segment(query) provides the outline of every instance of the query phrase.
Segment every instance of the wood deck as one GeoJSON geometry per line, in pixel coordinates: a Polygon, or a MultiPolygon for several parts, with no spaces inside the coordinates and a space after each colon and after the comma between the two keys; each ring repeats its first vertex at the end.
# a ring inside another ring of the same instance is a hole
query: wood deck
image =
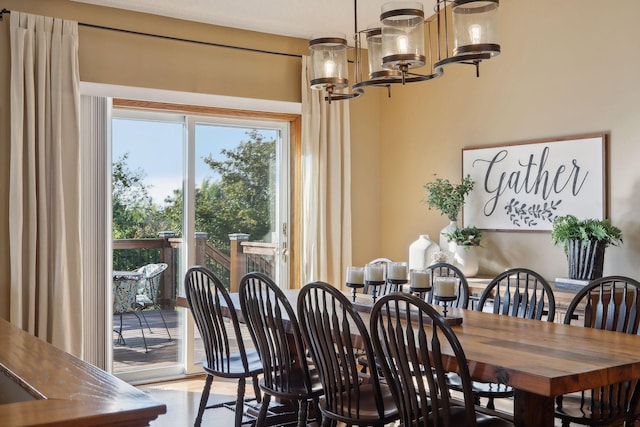
{"type": "MultiPolygon", "coordinates": [[[[141,318],[147,345],[149,351],[146,353],[139,321],[133,313],[123,314],[123,324],[122,333],[125,343],[118,343],[118,333],[113,332],[113,374],[140,369],[155,368],[174,365],[178,363],[178,351],[179,345],[183,338],[181,329],[178,324],[179,313],[174,310],[162,310],[165,319],[171,336],[170,340],[161,318],[158,310],[148,310],[144,313],[152,332],[147,327],[140,313],[137,313],[141,318]]],[[[115,330],[119,330],[120,322],[119,315],[115,315],[113,321],[115,330]]]]}
{"type": "MultiPolygon", "coordinates": [[[[126,344],[118,343],[118,333],[113,332],[113,374],[143,369],[159,368],[178,364],[178,351],[183,339],[182,330],[179,324],[179,311],[183,308],[177,308],[173,310],[163,310],[162,313],[165,319],[171,336],[170,340],[161,318],[158,310],[145,310],[145,315],[151,329],[147,328],[143,318],[141,318],[147,345],[149,351],[145,353],[145,349],[139,322],[135,315],[130,313],[123,316],[123,329],[122,334],[126,344]]],[[[204,359],[204,350],[197,331],[196,330],[195,349],[195,355],[194,360],[199,361],[204,359]]],[[[252,346],[250,336],[246,328],[241,326],[246,345],[252,346]]],[[[113,321],[115,330],[119,329],[120,322],[119,315],[115,315],[113,321]]]]}

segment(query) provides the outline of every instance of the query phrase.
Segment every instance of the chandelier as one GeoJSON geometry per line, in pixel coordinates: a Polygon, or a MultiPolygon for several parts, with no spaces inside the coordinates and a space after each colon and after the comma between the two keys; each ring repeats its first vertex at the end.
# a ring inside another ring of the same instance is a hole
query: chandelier
{"type": "Polygon", "coordinates": [[[363,30],[358,30],[357,13],[357,0],[354,0],[354,33],[355,55],[353,60],[355,81],[349,91],[347,45],[346,35],[340,34],[315,35],[309,42],[312,68],[311,88],[325,91],[325,101],[353,99],[363,94],[365,86],[386,87],[390,97],[392,85],[428,81],[442,76],[446,65],[457,63],[474,65],[479,77],[479,63],[500,54],[500,46],[497,41],[497,12],[500,0],[438,0],[434,8],[434,15],[426,19],[422,4],[415,2],[390,2],[382,5],[379,25],[363,30]],[[368,51],[368,78],[364,80],[362,38],[366,39],[368,51]],[[451,47],[449,40],[451,32],[453,37],[451,47]],[[419,73],[419,69],[426,70],[419,73]]]}

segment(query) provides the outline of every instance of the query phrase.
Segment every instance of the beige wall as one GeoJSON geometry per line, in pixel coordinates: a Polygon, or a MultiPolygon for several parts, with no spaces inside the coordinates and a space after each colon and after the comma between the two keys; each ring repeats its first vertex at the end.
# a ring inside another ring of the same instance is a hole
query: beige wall
{"type": "MultiPolygon", "coordinates": [[[[500,4],[500,31],[503,54],[481,65],[481,77],[476,80],[472,67],[457,64],[446,69],[444,77],[436,81],[411,85],[396,91],[391,101],[381,101],[381,220],[378,230],[381,236],[381,253],[396,259],[407,259],[407,246],[421,233],[429,233],[434,240],[448,220],[421,203],[424,196],[422,185],[433,179],[433,174],[459,181],[461,177],[461,149],[467,147],[603,132],[609,133],[609,213],[613,223],[622,229],[625,243],[619,248],[609,248],[605,261],[605,274],[622,274],[640,278],[639,210],[640,170],[636,165],[640,155],[640,52],[638,48],[640,4],[637,0],[621,0],[607,5],[595,0],[502,0],[500,4]]],[[[551,244],[549,232],[488,232],[481,248],[481,273],[494,273],[510,267],[522,266],[538,270],[548,279],[566,275],[566,263],[562,249],[551,244]]]]}

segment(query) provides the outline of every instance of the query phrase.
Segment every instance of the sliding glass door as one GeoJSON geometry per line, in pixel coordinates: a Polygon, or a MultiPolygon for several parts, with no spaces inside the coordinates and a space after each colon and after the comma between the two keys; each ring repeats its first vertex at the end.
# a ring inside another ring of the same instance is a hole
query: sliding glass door
{"type": "Polygon", "coordinates": [[[241,275],[248,271],[263,271],[284,287],[288,287],[287,259],[289,211],[289,131],[288,122],[239,118],[179,115],[164,112],[114,109],[112,123],[112,212],[114,303],[126,300],[126,290],[136,293],[131,306],[114,308],[113,333],[113,373],[132,381],[196,371],[202,358],[198,337],[185,310],[177,306],[176,301],[182,294],[182,280],[187,267],[198,264],[208,266],[233,292],[241,275]],[[159,275],[158,296],[142,311],[140,301],[149,280],[144,276],[145,265],[167,265],[159,275]]]}

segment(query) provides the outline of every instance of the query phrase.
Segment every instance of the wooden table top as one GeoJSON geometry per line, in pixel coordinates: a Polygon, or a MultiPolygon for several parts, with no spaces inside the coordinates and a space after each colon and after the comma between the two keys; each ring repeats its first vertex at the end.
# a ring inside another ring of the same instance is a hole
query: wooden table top
{"type": "Polygon", "coordinates": [[[38,338],[27,333],[4,320],[0,318],[0,375],[7,375],[22,383],[36,399],[27,401],[0,404],[0,424],[4,427],[33,426],[72,426],[77,427],[103,425],[108,426],[145,426],[159,415],[166,412],[166,406],[152,399],[145,393],[94,366],[66,353],[38,338]]]}
{"type": "Polygon", "coordinates": [[[472,377],[486,381],[496,381],[511,385],[515,388],[544,396],[553,396],[613,383],[633,378],[640,378],[640,336],[561,324],[502,316],[469,310],[453,309],[451,314],[463,317],[462,325],[452,327],[461,343],[468,360],[472,377]]]}

